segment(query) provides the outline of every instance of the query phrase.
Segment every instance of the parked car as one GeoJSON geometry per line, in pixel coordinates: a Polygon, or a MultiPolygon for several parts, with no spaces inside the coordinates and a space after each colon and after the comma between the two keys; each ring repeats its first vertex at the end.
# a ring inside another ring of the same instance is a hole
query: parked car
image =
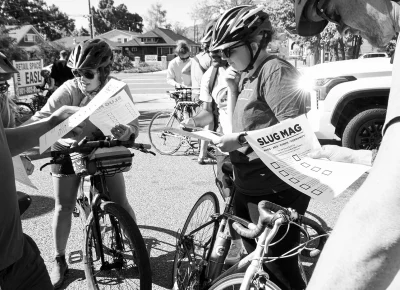
{"type": "Polygon", "coordinates": [[[311,109],[308,117],[319,140],[333,140],[340,141],[343,146],[355,149],[373,149],[378,147],[382,138],[381,133],[385,118],[392,76],[392,66],[390,58],[368,58],[364,59],[348,60],[321,64],[302,69],[303,76],[300,86],[308,87],[311,93],[311,109]]]}
{"type": "Polygon", "coordinates": [[[385,57],[389,57],[389,55],[387,53],[383,52],[374,52],[370,53],[366,53],[359,56],[359,59],[368,58],[385,57]]]}

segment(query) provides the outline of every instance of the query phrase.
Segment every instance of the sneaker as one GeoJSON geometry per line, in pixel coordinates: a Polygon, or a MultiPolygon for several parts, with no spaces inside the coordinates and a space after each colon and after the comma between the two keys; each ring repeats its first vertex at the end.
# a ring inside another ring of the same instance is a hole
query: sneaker
{"type": "Polygon", "coordinates": [[[68,266],[65,259],[65,255],[61,256],[56,256],[55,259],[52,271],[50,275],[51,281],[54,288],[55,289],[59,288],[62,284],[64,280],[65,275],[68,271],[68,266]]]}
{"type": "Polygon", "coordinates": [[[234,243],[232,243],[225,261],[226,264],[232,264],[232,265],[240,261],[241,257],[242,249],[242,244],[233,242],[234,243]]]}

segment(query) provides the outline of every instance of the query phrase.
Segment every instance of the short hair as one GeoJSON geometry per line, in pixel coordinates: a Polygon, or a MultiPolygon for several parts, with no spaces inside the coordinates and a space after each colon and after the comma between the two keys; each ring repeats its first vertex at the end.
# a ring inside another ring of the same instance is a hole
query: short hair
{"type": "Polygon", "coordinates": [[[61,52],[60,50],[60,56],[64,57],[65,58],[68,56],[68,52],[66,50],[62,50],[61,52]]]}
{"type": "Polygon", "coordinates": [[[182,40],[179,40],[177,43],[175,50],[176,53],[179,54],[186,54],[190,52],[190,50],[186,41],[182,40]]]}

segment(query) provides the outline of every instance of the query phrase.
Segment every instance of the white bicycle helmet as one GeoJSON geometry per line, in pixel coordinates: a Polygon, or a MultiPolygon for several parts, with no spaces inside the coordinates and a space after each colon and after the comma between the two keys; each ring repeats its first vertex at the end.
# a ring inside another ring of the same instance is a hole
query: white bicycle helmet
{"type": "Polygon", "coordinates": [[[267,40],[268,38],[271,39],[273,29],[267,13],[263,11],[263,7],[261,6],[242,5],[232,8],[227,11],[220,17],[215,25],[210,47],[210,51],[217,50],[222,50],[229,47],[234,48],[239,43],[245,43],[249,48],[251,55],[251,59],[250,63],[246,69],[247,71],[253,68],[253,66],[261,50],[263,45],[267,40]],[[258,35],[264,35],[258,50],[254,56],[250,44],[250,40],[258,35]]]}

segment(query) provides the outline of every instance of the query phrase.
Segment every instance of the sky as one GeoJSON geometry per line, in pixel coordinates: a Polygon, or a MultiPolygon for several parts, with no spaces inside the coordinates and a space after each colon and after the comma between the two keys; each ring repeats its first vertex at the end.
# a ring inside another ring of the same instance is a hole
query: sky
{"type": "MultiPolygon", "coordinates": [[[[190,14],[194,5],[198,0],[158,0],[114,0],[114,7],[124,3],[127,7],[129,12],[139,14],[143,19],[147,14],[147,10],[154,4],[158,2],[162,4],[163,9],[167,11],[167,21],[170,23],[180,22],[185,26],[191,26],[195,23],[191,18],[190,14]]],[[[49,5],[53,4],[59,7],[59,11],[66,13],[71,18],[75,19],[75,25],[78,30],[81,27],[88,29],[88,20],[82,16],[89,14],[88,0],[43,0],[49,5]]],[[[99,0],[90,0],[91,6],[98,7],[99,0]]]]}

